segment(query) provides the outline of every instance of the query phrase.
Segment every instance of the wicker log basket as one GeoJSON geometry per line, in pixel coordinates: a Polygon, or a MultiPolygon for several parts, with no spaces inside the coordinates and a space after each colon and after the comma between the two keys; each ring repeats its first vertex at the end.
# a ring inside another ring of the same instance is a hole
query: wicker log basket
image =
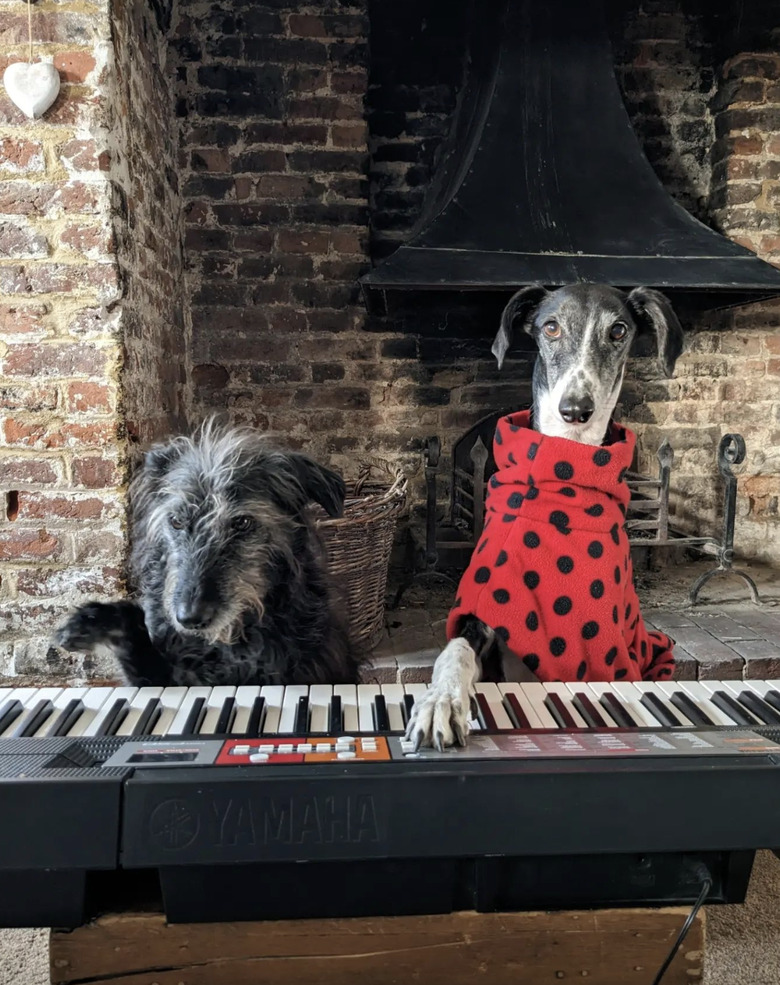
{"type": "Polygon", "coordinates": [[[390,557],[397,522],[406,507],[408,479],[401,469],[375,459],[361,463],[359,474],[353,485],[348,484],[343,516],[337,519],[322,519],[319,510],[316,517],[316,525],[327,551],[328,566],[345,606],[351,642],[356,649],[369,650],[379,642],[384,628],[384,605],[390,557]]]}

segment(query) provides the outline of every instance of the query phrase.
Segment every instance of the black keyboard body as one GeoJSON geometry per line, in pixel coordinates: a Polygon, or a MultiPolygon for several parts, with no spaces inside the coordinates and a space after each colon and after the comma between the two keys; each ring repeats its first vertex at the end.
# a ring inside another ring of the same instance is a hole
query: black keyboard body
{"type": "MultiPolygon", "coordinates": [[[[141,885],[159,887],[164,911],[171,922],[446,912],[456,909],[488,910],[684,903],[697,897],[704,866],[713,879],[710,903],[743,900],[755,849],[780,845],[780,731],[699,729],[696,735],[746,736],[751,750],[716,748],[703,755],[546,754],[540,758],[492,755],[490,733],[470,741],[471,750],[369,761],[283,762],[233,765],[222,751],[223,765],[186,765],[186,756],[200,741],[149,737],[135,764],[104,765],[130,742],[118,737],[11,739],[0,742],[0,925],[74,927],[105,907],[105,888],[110,887],[112,901],[141,885]],[[165,761],[182,754],[185,763],[165,761]]],[[[495,742],[538,740],[546,733],[517,731],[495,742]]],[[[555,741],[566,743],[599,730],[557,731],[555,741]]],[[[611,731],[609,741],[633,740],[643,730],[611,731]]]]}

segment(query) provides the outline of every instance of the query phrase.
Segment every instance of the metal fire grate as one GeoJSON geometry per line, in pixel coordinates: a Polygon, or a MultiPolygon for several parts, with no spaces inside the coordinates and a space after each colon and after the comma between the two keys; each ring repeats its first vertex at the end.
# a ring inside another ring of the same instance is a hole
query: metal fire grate
{"type": "MultiPolygon", "coordinates": [[[[492,442],[497,422],[504,412],[486,416],[457,441],[453,449],[449,512],[448,522],[438,524],[441,450],[440,438],[434,436],[425,440],[423,450],[427,493],[425,546],[421,551],[422,573],[462,572],[466,567],[482,530],[488,481],[497,468],[492,453],[492,442]]],[[[674,527],[669,518],[669,492],[674,453],[668,439],[658,449],[659,472],[656,478],[631,471],[625,477],[632,493],[625,522],[630,544],[634,548],[689,547],[717,557],[718,566],[698,579],[690,591],[690,601],[695,604],[700,590],[709,579],[720,573],[735,573],[748,584],[754,602],[760,602],[755,584],[745,573],[732,568],[734,554],[733,541],[736,504],[736,480],[730,467],[744,460],[745,448],[742,436],[729,434],[722,439],[718,454],[718,467],[726,483],[723,536],[721,542],[712,537],[691,536],[674,527]]]]}

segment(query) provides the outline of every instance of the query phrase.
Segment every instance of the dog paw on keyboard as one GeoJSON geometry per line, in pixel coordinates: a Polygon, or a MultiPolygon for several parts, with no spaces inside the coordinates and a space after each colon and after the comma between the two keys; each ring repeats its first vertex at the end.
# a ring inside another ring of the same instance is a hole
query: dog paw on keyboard
{"type": "Polygon", "coordinates": [[[422,746],[432,746],[441,751],[454,744],[465,745],[469,730],[470,706],[470,688],[476,675],[476,660],[474,651],[464,639],[455,639],[449,643],[438,657],[434,666],[432,685],[425,696],[415,702],[406,730],[406,738],[414,743],[416,749],[422,746]]]}

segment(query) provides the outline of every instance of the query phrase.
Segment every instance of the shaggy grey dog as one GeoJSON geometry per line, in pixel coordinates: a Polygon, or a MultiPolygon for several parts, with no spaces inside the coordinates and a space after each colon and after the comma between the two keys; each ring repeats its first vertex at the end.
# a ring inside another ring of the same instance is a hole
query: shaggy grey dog
{"type": "Polygon", "coordinates": [[[306,508],[313,500],[334,518],[342,513],[346,487],[341,477],[301,454],[277,450],[262,436],[249,430],[227,429],[208,421],[193,438],[181,437],[150,449],[130,486],[131,559],[130,570],[138,601],[88,604],[78,609],[57,632],[54,642],[68,650],[91,651],[96,645],[110,646],[131,685],[229,685],[277,683],[356,682],[358,663],[335,610],[320,544],[306,508]]]}

